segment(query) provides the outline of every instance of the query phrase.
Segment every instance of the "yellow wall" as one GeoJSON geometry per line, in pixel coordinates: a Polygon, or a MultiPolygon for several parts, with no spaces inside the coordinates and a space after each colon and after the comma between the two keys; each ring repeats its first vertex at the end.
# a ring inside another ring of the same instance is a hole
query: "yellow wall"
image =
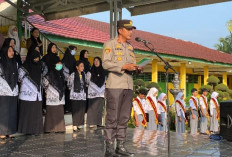
{"type": "Polygon", "coordinates": [[[153,59],[152,62],[152,82],[158,82],[158,66],[157,62],[158,60],[157,59],[153,59]]]}
{"type": "Polygon", "coordinates": [[[208,66],[205,66],[204,69],[204,85],[207,85],[207,81],[209,74],[208,66]]]}
{"type": "MultiPolygon", "coordinates": [[[[184,93],[186,93],[186,64],[185,63],[181,63],[180,68],[180,89],[184,89],[184,93]]],[[[185,94],[184,94],[185,96],[187,95],[185,94]]]]}
{"type": "Polygon", "coordinates": [[[222,81],[223,84],[226,85],[227,85],[227,73],[225,72],[223,72],[222,81]]]}

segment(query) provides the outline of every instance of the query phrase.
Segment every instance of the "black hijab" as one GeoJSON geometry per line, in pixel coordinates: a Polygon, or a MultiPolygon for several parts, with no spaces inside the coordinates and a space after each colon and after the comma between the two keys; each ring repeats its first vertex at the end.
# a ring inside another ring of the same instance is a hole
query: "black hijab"
{"type": "Polygon", "coordinates": [[[61,100],[64,94],[64,87],[65,89],[64,79],[63,70],[62,70],[59,71],[55,69],[57,63],[60,62],[61,62],[58,56],[57,57],[57,53],[52,53],[52,49],[51,51],[53,45],[57,45],[53,43],[50,43],[48,46],[47,52],[49,52],[43,57],[42,61],[44,61],[48,68],[48,72],[47,77],[51,85],[58,91],[59,95],[59,100],[61,100]]]}
{"type": "MultiPolygon", "coordinates": [[[[14,52],[14,57],[19,66],[23,65],[22,64],[22,62],[20,54],[14,49],[13,48],[14,52]]],[[[10,45],[10,43],[13,39],[15,46],[16,44],[16,40],[13,38],[6,38],[4,41],[2,49],[4,47],[9,47],[10,45]]]]}
{"type": "MultiPolygon", "coordinates": [[[[76,70],[74,76],[74,92],[79,93],[80,93],[81,90],[84,90],[86,93],[86,86],[85,77],[85,73],[83,72],[81,73],[83,84],[81,84],[81,81],[79,72],[76,70]]],[[[76,66],[79,66],[80,64],[84,64],[83,61],[80,60],[76,62],[76,66]]]]}
{"type": "Polygon", "coordinates": [[[28,52],[26,59],[26,60],[23,65],[23,69],[24,67],[27,73],[28,79],[30,79],[31,82],[36,86],[38,91],[40,90],[41,82],[41,78],[42,68],[41,61],[35,62],[34,59],[38,57],[40,58],[40,53],[37,51],[35,50],[31,52],[28,52]]]}
{"type": "Polygon", "coordinates": [[[91,79],[89,79],[99,87],[102,87],[104,85],[105,81],[105,79],[106,75],[104,70],[102,66],[102,61],[100,57],[95,57],[94,60],[97,59],[98,59],[100,63],[99,67],[96,67],[93,62],[93,65],[90,72],[91,72],[91,79]]]}
{"type": "Polygon", "coordinates": [[[85,73],[89,72],[91,68],[91,65],[89,61],[87,60],[89,59],[84,57],[86,51],[89,52],[86,50],[81,50],[80,55],[80,56],[79,60],[83,61],[84,65],[84,69],[85,73]]]}
{"type": "Polygon", "coordinates": [[[1,56],[0,62],[2,67],[4,79],[5,79],[12,90],[12,92],[17,84],[18,78],[18,73],[17,64],[15,60],[15,58],[9,58],[8,55],[8,51],[11,47],[13,50],[13,47],[6,46],[2,48],[1,51],[0,58],[1,56]]]}
{"type": "Polygon", "coordinates": [[[75,71],[76,61],[75,57],[71,54],[71,51],[75,49],[75,48],[78,49],[74,46],[70,45],[66,50],[64,56],[62,60],[62,62],[69,70],[69,74],[73,73],[75,71]]]}

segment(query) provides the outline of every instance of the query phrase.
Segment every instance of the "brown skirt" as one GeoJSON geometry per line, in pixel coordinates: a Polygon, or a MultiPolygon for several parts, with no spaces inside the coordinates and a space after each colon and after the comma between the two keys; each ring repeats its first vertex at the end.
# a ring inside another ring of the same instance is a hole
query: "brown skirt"
{"type": "Polygon", "coordinates": [[[44,128],[44,132],[65,132],[65,127],[64,116],[64,112],[63,105],[58,105],[54,106],[48,105],[47,104],[46,109],[45,121],[44,128]]]}
{"type": "Polygon", "coordinates": [[[29,134],[39,134],[43,133],[43,128],[42,111],[42,101],[26,101],[20,100],[19,120],[18,132],[20,133],[29,134]]]}

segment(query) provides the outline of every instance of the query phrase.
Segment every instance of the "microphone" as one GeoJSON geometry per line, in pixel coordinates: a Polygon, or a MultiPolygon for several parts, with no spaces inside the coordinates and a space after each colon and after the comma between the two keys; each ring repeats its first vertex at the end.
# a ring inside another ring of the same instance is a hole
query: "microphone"
{"type": "Polygon", "coordinates": [[[138,37],[137,37],[134,39],[138,42],[149,43],[149,44],[151,43],[138,37]]]}

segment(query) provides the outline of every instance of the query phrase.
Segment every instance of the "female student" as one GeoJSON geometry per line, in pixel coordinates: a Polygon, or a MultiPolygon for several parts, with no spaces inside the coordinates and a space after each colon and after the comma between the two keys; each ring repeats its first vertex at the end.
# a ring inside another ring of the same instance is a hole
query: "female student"
{"type": "Polygon", "coordinates": [[[219,104],[217,100],[217,98],[219,94],[217,92],[213,92],[211,96],[210,105],[210,129],[211,133],[214,133],[219,131],[218,126],[219,128],[218,124],[218,121],[220,117],[219,112],[219,104]]]}
{"type": "Polygon", "coordinates": [[[12,134],[16,133],[17,129],[17,105],[18,87],[17,83],[18,79],[18,67],[16,62],[14,58],[14,52],[13,48],[8,46],[3,48],[0,53],[0,113],[0,138],[2,139],[6,138],[6,136],[12,137],[12,134]]]}
{"type": "Polygon", "coordinates": [[[45,89],[46,97],[46,114],[45,118],[44,131],[47,132],[64,132],[65,130],[64,115],[64,111],[63,106],[65,103],[65,93],[64,95],[65,87],[65,82],[64,84],[65,78],[64,72],[62,69],[62,64],[56,52],[56,46],[54,43],[50,43],[47,50],[48,54],[44,56],[42,60],[44,61],[47,66],[48,70],[47,76],[43,77],[43,85],[45,89]]]}
{"type": "Polygon", "coordinates": [[[40,54],[38,51],[34,50],[33,52],[28,52],[25,63],[23,64],[21,68],[19,68],[19,81],[21,85],[19,96],[20,101],[19,120],[18,132],[20,133],[29,134],[35,134],[37,135],[43,132],[42,108],[42,93],[41,95],[42,89],[42,67],[43,69],[40,59],[40,54]]]}
{"type": "Polygon", "coordinates": [[[177,114],[176,119],[177,117],[176,122],[176,129],[177,133],[185,133],[185,119],[186,121],[185,114],[185,105],[186,107],[184,100],[184,94],[181,92],[179,92],[176,98],[175,104],[176,108],[176,116],[177,114]]]}
{"type": "Polygon", "coordinates": [[[146,100],[146,105],[145,109],[148,114],[148,118],[149,120],[147,125],[147,129],[150,130],[157,130],[158,128],[159,118],[160,114],[160,110],[158,106],[156,98],[158,93],[158,90],[154,87],[150,89],[147,95],[146,100]]]}
{"type": "Polygon", "coordinates": [[[43,55],[43,47],[42,42],[39,36],[40,34],[39,29],[34,27],[33,29],[32,27],[31,33],[31,37],[27,39],[27,41],[26,46],[29,52],[34,50],[38,50],[36,51],[40,52],[41,56],[43,55]]]}
{"type": "Polygon", "coordinates": [[[84,64],[83,62],[79,60],[76,64],[76,71],[71,74],[68,80],[68,85],[70,89],[70,97],[72,108],[73,130],[75,131],[79,130],[84,124],[84,118],[86,107],[86,83],[84,69],[84,64]]]}
{"type": "Polygon", "coordinates": [[[105,72],[102,66],[102,62],[100,58],[101,57],[95,57],[93,63],[93,65],[90,72],[87,73],[88,94],[88,103],[87,120],[87,124],[91,125],[90,126],[90,127],[94,127],[95,125],[100,126],[102,125],[102,118],[104,99],[105,85],[105,81],[106,77],[105,72]]]}
{"type": "Polygon", "coordinates": [[[167,131],[167,110],[166,101],[167,97],[165,93],[161,93],[158,98],[157,104],[158,102],[158,107],[161,113],[161,124],[159,124],[159,127],[158,125],[160,131],[167,131]]]}

